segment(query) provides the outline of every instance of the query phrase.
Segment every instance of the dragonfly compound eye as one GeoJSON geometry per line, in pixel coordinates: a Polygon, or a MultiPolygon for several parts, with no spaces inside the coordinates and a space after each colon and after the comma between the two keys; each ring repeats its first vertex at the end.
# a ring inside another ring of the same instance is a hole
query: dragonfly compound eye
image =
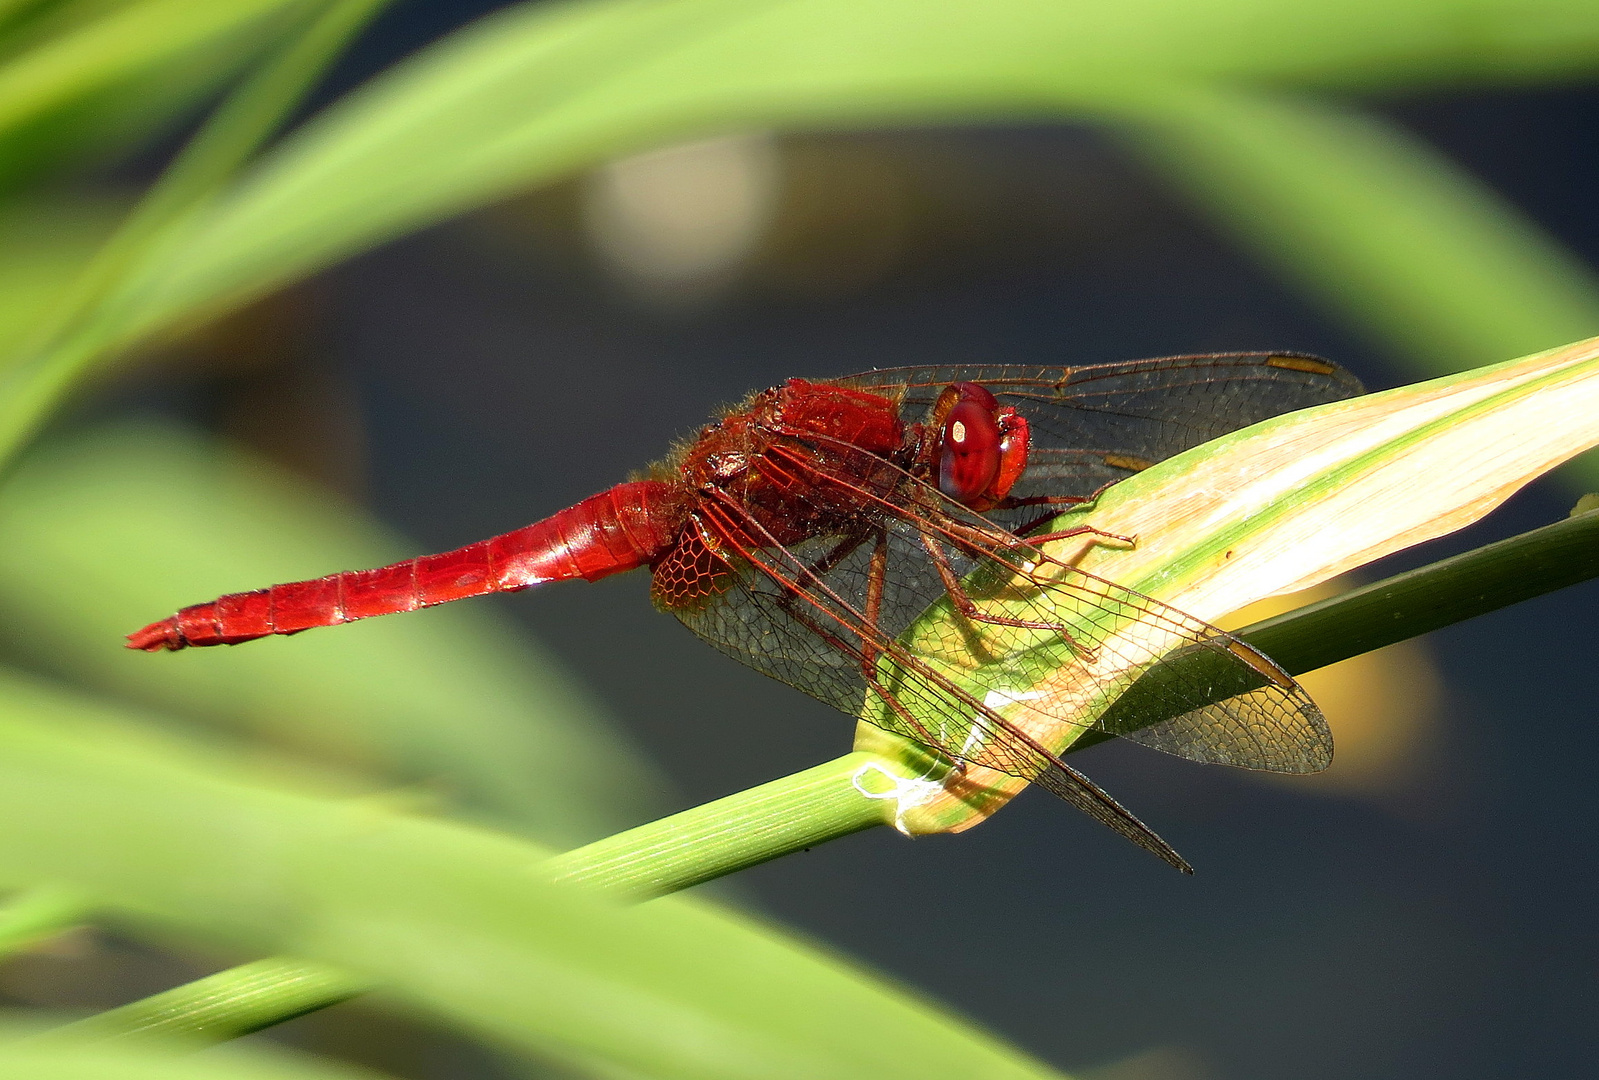
{"type": "Polygon", "coordinates": [[[1001,433],[993,408],[967,398],[956,403],[945,421],[940,444],[938,486],[943,494],[963,504],[969,505],[982,499],[989,490],[999,470],[1002,456],[1001,433]]]}

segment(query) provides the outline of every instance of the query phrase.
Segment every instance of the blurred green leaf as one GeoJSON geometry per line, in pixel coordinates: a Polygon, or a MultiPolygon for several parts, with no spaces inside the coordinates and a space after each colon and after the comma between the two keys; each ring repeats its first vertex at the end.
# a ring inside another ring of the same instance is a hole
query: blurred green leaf
{"type": "MultiPolygon", "coordinates": [[[[1011,0],[928,5],[901,0],[607,2],[519,8],[455,36],[292,135],[226,198],[124,266],[67,343],[36,357],[1,390],[0,442],[12,447],[62,388],[38,373],[78,374],[130,344],[192,323],[394,235],[628,150],[732,126],[803,127],[1068,116],[1133,127],[1147,151],[1320,293],[1403,348],[1456,364],[1579,336],[1593,328],[1593,280],[1489,194],[1375,121],[1209,86],[1223,80],[1273,87],[1364,87],[1465,78],[1543,80],[1591,70],[1599,53],[1599,10],[1585,1],[1312,5],[1260,0],[1152,0],[1122,5],[1011,0]]],[[[8,682],[0,690],[0,877],[13,886],[62,881],[93,889],[138,927],[209,942],[304,953],[387,978],[404,997],[503,1043],[662,1076],[1039,1075],[1039,1068],[852,973],[727,916],[681,901],[603,915],[528,880],[540,850],[504,838],[228,781],[225,760],[201,762],[76,703],[8,682]]],[[[613,737],[567,721],[585,706],[527,647],[465,612],[436,611],[204,658],[131,656],[113,648],[122,633],[196,598],[403,555],[337,507],[252,464],[169,433],[126,431],[40,456],[0,496],[0,603],[13,644],[43,664],[128,695],[410,780],[444,777],[470,802],[563,843],[613,827],[613,807],[650,783],[613,737]]],[[[83,18],[30,39],[0,39],[0,179],[39,145],[80,145],[130,116],[167,117],[315,4],[264,0],[137,0],[56,6],[83,18]]],[[[0,272],[0,349],[25,338],[75,253],[23,251],[0,272]]]]}
{"type": "Polygon", "coordinates": [[[91,163],[103,163],[179,123],[242,66],[327,3],[308,0],[239,3],[228,0],[74,0],[68,2],[9,0],[0,6],[0,198],[14,195],[19,187],[91,163]]]}
{"type": "MultiPolygon", "coordinates": [[[[1455,371],[1499,357],[1557,345],[1599,332],[1599,274],[1533,221],[1440,154],[1385,120],[1324,104],[1207,86],[1154,103],[1143,120],[1125,125],[1128,140],[1273,267],[1392,352],[1418,379],[1455,371]]],[[[1559,472],[1578,493],[1599,484],[1599,457],[1588,453],[1559,472]]]]}
{"type": "Polygon", "coordinates": [[[37,453],[0,492],[0,632],[40,664],[139,700],[245,730],[400,781],[440,783],[474,809],[510,820],[550,843],[564,845],[598,837],[648,816],[664,786],[594,703],[536,643],[480,605],[457,605],[234,649],[154,657],[124,649],[122,636],[183,606],[224,593],[366,565],[380,565],[414,554],[351,508],[253,457],[153,423],[102,431],[37,453]]]}
{"type": "Polygon", "coordinates": [[[382,1080],[382,1073],[261,1046],[216,1048],[197,1055],[187,1045],[135,1044],[71,1040],[52,1032],[42,1039],[36,1031],[13,1025],[0,1030],[0,1075],[10,1080],[382,1080]]]}
{"type": "Polygon", "coordinates": [[[10,441],[14,448],[42,424],[65,388],[73,383],[84,355],[80,338],[95,339],[94,313],[103,297],[147,248],[150,241],[207,201],[271,136],[350,39],[388,0],[331,0],[308,11],[309,18],[230,93],[170,163],[158,179],[53,304],[43,308],[16,350],[12,377],[20,391],[10,401],[14,422],[10,441]]]}
{"type": "MultiPolygon", "coordinates": [[[[1202,4],[1160,0],[1124,5],[967,0],[931,8],[908,0],[821,0],[752,4],[739,0],[605,0],[587,4],[522,6],[469,27],[374,82],[292,136],[214,212],[171,236],[104,306],[93,329],[57,362],[75,368],[148,335],[204,318],[384,239],[630,149],[729,126],[829,126],[1071,115],[1110,120],[1154,96],[1186,93],[1185,80],[1220,77],[1298,84],[1363,85],[1456,77],[1566,77],[1599,61],[1599,8],[1572,0],[1470,5],[1474,33],[1459,33],[1460,3],[1363,3],[1329,8],[1271,0],[1223,0],[1202,4]]],[[[28,424],[0,416],[0,436],[13,441],[28,424]]]]}
{"type": "Polygon", "coordinates": [[[0,959],[58,933],[82,920],[86,913],[82,896],[74,890],[54,885],[40,885],[6,898],[0,906],[0,959]]]}
{"type": "Polygon", "coordinates": [[[15,350],[38,328],[40,313],[58,303],[93,254],[111,233],[126,207],[124,199],[81,197],[77,198],[32,199],[0,205],[0,355],[15,350]]]}
{"type": "Polygon", "coordinates": [[[261,37],[274,18],[307,6],[306,0],[138,0],[105,10],[96,18],[71,25],[58,35],[38,42],[0,66],[0,134],[80,97],[161,67],[189,60],[198,49],[222,46],[230,35],[261,37]]]}
{"type": "Polygon", "coordinates": [[[279,958],[240,965],[83,1018],[51,1031],[51,1038],[86,1039],[184,1040],[196,1044],[221,1043],[348,1000],[374,989],[368,982],[316,963],[279,958]]]}
{"type": "Polygon", "coordinates": [[[1599,275],[1533,222],[1437,152],[1380,118],[1321,103],[1197,86],[1151,109],[1150,123],[1127,129],[1132,142],[1277,268],[1369,333],[1414,359],[1417,377],[1439,375],[1599,333],[1599,275]]]}
{"type": "Polygon", "coordinates": [[[538,866],[548,851],[503,835],[398,815],[371,804],[344,802],[241,783],[213,756],[201,756],[118,717],[106,707],[8,678],[0,683],[0,887],[56,880],[81,888],[126,927],[160,938],[316,959],[380,980],[394,999],[433,1013],[504,1047],[579,1060],[592,1058],[649,1076],[689,1080],[875,1078],[1002,1080],[1054,1076],[1050,1070],[890,985],[751,920],[676,896],[633,907],[615,906],[584,890],[547,884],[538,866]]]}
{"type": "Polygon", "coordinates": [[[127,156],[141,146],[181,125],[201,103],[253,56],[261,44],[238,35],[198,46],[192,55],[175,63],[140,72],[109,86],[90,88],[0,134],[0,198],[14,198],[50,184],[58,184],[84,169],[103,168],[127,156]]]}
{"type": "Polygon", "coordinates": [[[1414,69],[1436,75],[1493,70],[1496,43],[1505,69],[1564,71],[1573,61],[1599,63],[1599,9],[1575,3],[1532,5],[1527,15],[1562,16],[1557,34],[1503,12],[1503,36],[1485,33],[1465,49],[1449,16],[1457,5],[1367,4],[1329,8],[1279,2],[1070,4],[1017,0],[927,5],[906,0],[736,4],[723,0],[615,1],[583,5],[523,7],[458,33],[330,110],[283,146],[217,215],[152,265],[144,282],[130,288],[128,320],[162,323],[269,288],[387,237],[625,150],[730,125],[804,126],[1098,113],[1124,96],[1143,97],[1152,77],[1181,91],[1185,78],[1220,76],[1292,81],[1365,81],[1414,69]]]}

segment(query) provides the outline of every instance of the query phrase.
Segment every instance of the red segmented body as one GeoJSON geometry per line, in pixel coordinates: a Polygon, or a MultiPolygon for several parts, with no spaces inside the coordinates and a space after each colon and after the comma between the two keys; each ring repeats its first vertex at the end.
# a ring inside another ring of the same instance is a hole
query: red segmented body
{"type": "Polygon", "coordinates": [[[237,594],[189,607],[130,636],[130,647],[150,651],[229,644],[431,606],[471,596],[519,590],[543,582],[581,578],[592,581],[654,562],[674,543],[685,512],[672,486],[658,481],[623,483],[529,526],[449,552],[415,558],[383,568],[354,571],[237,594]]]}

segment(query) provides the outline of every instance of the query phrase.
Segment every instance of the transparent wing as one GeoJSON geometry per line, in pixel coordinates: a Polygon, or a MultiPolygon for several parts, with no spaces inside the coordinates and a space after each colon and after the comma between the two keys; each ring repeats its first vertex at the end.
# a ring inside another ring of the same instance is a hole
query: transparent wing
{"type": "MultiPolygon", "coordinates": [[[[657,598],[699,636],[729,656],[833,706],[956,759],[985,765],[1033,782],[1186,873],[1193,869],[1163,840],[1107,794],[976,697],[877,628],[856,605],[818,580],[817,565],[837,555],[840,544],[851,548],[850,562],[864,549],[868,565],[879,547],[879,538],[837,537],[789,548],[730,550],[714,522],[704,522],[656,570],[657,598]],[[711,583],[687,600],[680,587],[690,582],[711,583]]],[[[825,575],[844,582],[836,561],[825,575]]]]}
{"type": "Polygon", "coordinates": [[[1274,662],[1234,636],[1156,600],[1070,567],[1038,559],[1031,549],[995,550],[986,565],[961,583],[974,612],[964,616],[949,602],[928,614],[907,633],[919,655],[950,664],[956,656],[972,657],[964,679],[991,701],[1016,701],[1007,714],[1014,726],[1062,733],[1072,741],[1089,729],[1115,735],[1189,760],[1283,773],[1319,772],[1331,763],[1332,740],[1323,715],[1303,689],[1274,662]]]}
{"type": "MultiPolygon", "coordinates": [[[[781,450],[781,469],[849,492],[856,506],[841,530],[785,546],[760,523],[759,515],[726,491],[703,496],[696,542],[655,568],[657,602],[721,645],[737,635],[739,659],[855,715],[873,677],[849,657],[902,654],[946,675],[972,699],[1020,717],[1012,726],[1050,733],[1046,746],[1068,745],[1083,730],[1105,731],[1195,761],[1282,772],[1317,772],[1331,761],[1326,721],[1303,689],[1262,654],[1225,632],[1158,601],[1047,557],[908,474],[901,474],[892,498],[857,482],[861,467],[831,455],[781,450]],[[761,571],[765,588],[721,589],[681,583],[708,580],[704,566],[721,558],[729,581],[744,565],[761,571]],[[1138,683],[1138,695],[1109,708],[1138,683]]],[[[957,756],[1013,770],[960,752],[958,740],[984,740],[943,713],[930,721],[922,739],[957,756]]]]}
{"type": "MultiPolygon", "coordinates": [[[[1023,498],[1045,495],[1087,496],[1154,463],[1232,431],[1283,413],[1359,395],[1364,390],[1357,379],[1335,363],[1305,354],[1260,352],[1176,356],[1088,366],[987,365],[890,368],[828,381],[898,397],[908,421],[926,416],[943,387],[957,381],[978,382],[1028,419],[1031,434],[1030,466],[1012,493],[1023,498]]],[[[1013,524],[1003,512],[992,517],[1001,524],[1013,524]]]]}
{"type": "Polygon", "coordinates": [[[896,634],[891,631],[905,619],[880,590],[892,561],[928,561],[923,529],[917,522],[890,522],[881,533],[817,538],[794,547],[746,542],[759,524],[732,505],[714,507],[656,571],[657,599],[695,633],[735,659],[854,716],[929,747],[956,761],[980,764],[1036,783],[1182,869],[1187,866],[1158,836],[1060,759],[1058,752],[1090,729],[1108,732],[1193,760],[1288,772],[1318,771],[1331,761],[1331,740],[1322,714],[1298,685],[1264,656],[1226,633],[1151,599],[1062,565],[1028,575],[1014,560],[977,557],[981,569],[962,585],[978,616],[961,615],[947,595],[896,634]]]}

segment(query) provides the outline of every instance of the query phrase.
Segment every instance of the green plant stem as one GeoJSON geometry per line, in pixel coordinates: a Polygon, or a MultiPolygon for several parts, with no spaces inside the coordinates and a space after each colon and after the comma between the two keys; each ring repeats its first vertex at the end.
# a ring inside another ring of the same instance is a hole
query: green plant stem
{"type": "MultiPolygon", "coordinates": [[[[858,752],[553,857],[544,865],[555,880],[585,885],[636,901],[659,896],[892,820],[893,800],[867,794],[890,789],[901,766],[858,752]]],[[[1599,512],[1589,512],[1251,625],[1238,633],[1296,675],[1599,576],[1599,512]]],[[[362,980],[325,965],[274,958],[244,965],[71,1025],[73,1032],[107,1037],[160,1032],[214,1040],[233,1037],[345,1000],[366,988],[362,980]]],[[[1089,736],[1073,747],[1073,751],[1111,736],[1089,736]]]]}
{"type": "Polygon", "coordinates": [[[286,958],[273,958],[242,965],[58,1028],[39,1037],[45,1039],[85,1040],[149,1036],[220,1043],[350,999],[373,988],[370,982],[325,965],[286,958]]]}
{"type": "Polygon", "coordinates": [[[1295,674],[1300,674],[1579,583],[1599,576],[1599,513],[1590,511],[1330,598],[1246,627],[1238,634],[1295,674]]]}
{"type": "Polygon", "coordinates": [[[890,800],[868,796],[857,785],[865,786],[864,773],[888,768],[887,762],[869,753],[851,753],[824,764],[619,834],[553,858],[547,865],[556,881],[590,885],[637,901],[668,894],[817,844],[891,821],[890,800]]]}
{"type": "Polygon", "coordinates": [[[70,889],[52,886],[41,886],[10,898],[0,909],[0,958],[21,950],[39,941],[82,922],[89,911],[81,895],[70,889]]]}

